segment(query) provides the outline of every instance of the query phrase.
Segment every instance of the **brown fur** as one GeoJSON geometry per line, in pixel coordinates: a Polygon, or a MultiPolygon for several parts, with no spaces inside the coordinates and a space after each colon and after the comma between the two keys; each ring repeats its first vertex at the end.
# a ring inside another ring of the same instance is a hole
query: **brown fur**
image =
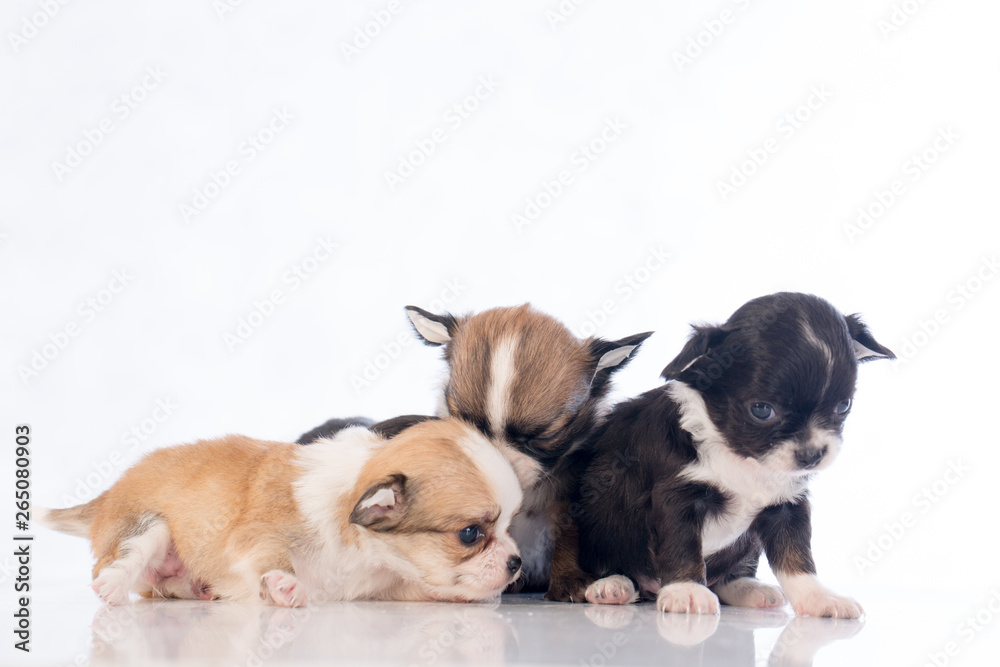
{"type": "Polygon", "coordinates": [[[585,593],[587,588],[594,580],[593,576],[583,571],[578,562],[579,544],[579,528],[570,513],[570,502],[563,500],[553,505],[551,524],[554,535],[554,547],[551,562],[550,585],[546,595],[547,599],[574,602],[586,602],[585,593]]]}
{"type": "Polygon", "coordinates": [[[492,351],[505,339],[517,340],[514,358],[516,367],[515,384],[508,393],[510,414],[517,414],[527,427],[548,426],[546,433],[556,433],[573,416],[564,410],[574,396],[584,399],[589,388],[582,378],[588,378],[589,359],[584,346],[558,321],[525,305],[515,307],[497,308],[463,319],[446,353],[452,371],[448,394],[450,414],[486,414],[487,389],[492,377],[492,351]]]}
{"type": "Polygon", "coordinates": [[[98,507],[89,531],[96,560],[93,575],[120,557],[121,542],[135,532],[143,517],[156,516],[165,518],[178,556],[195,580],[211,582],[214,593],[222,597],[246,597],[246,578],[232,571],[231,565],[247,558],[251,569],[261,573],[274,569],[292,570],[287,550],[302,539],[302,520],[293,496],[293,482],[301,472],[293,457],[299,450],[291,444],[253,440],[244,436],[229,436],[221,439],[161,449],[150,453],[98,499],[98,507]]]}
{"type": "Polygon", "coordinates": [[[410,489],[417,492],[415,501],[409,508],[401,525],[404,531],[430,526],[442,528],[453,525],[456,530],[481,519],[484,514],[499,515],[500,509],[490,489],[490,484],[468,456],[456,443],[466,435],[466,429],[454,420],[419,424],[401,433],[388,445],[377,450],[364,467],[352,494],[347,498],[357,498],[388,471],[405,471],[410,480],[410,489]],[[463,506],[470,508],[461,515],[441,514],[442,508],[455,508],[463,506]]]}
{"type": "MultiPolygon", "coordinates": [[[[97,510],[99,497],[83,505],[61,509],[46,510],[44,514],[45,519],[52,528],[68,534],[84,537],[89,537],[89,526],[97,510]]],[[[36,518],[40,511],[36,510],[36,518]]]]}
{"type": "Polygon", "coordinates": [[[469,559],[482,551],[493,536],[492,528],[501,512],[490,483],[456,442],[466,436],[467,430],[456,421],[442,421],[415,425],[394,438],[390,444],[376,451],[364,468],[352,493],[344,498],[357,499],[386,476],[386,471],[406,471],[409,502],[405,515],[386,539],[415,562],[428,563],[444,554],[448,560],[456,564],[469,559]],[[470,547],[461,544],[453,535],[468,525],[481,525],[487,536],[480,544],[470,547]]]}
{"type": "Polygon", "coordinates": [[[350,445],[329,442],[306,451],[296,445],[234,436],[158,450],[146,456],[100,497],[84,506],[45,512],[43,521],[54,528],[78,535],[87,530],[97,561],[93,569],[95,591],[110,603],[126,602],[121,579],[126,572],[141,573],[140,582],[126,586],[142,594],[212,597],[242,600],[270,595],[279,604],[302,604],[309,586],[333,598],[432,599],[483,600],[508,585],[518,566],[517,549],[505,531],[520,499],[520,490],[510,465],[474,429],[454,419],[418,424],[404,434],[380,443],[369,433],[350,445]],[[299,598],[282,595],[279,580],[297,586],[296,574],[308,580],[299,598]],[[461,542],[459,532],[474,525],[483,536],[471,545],[461,542]],[[353,464],[341,471],[341,447],[350,447],[353,464]],[[264,585],[261,576],[276,569],[292,577],[270,576],[264,585]],[[293,555],[305,572],[296,572],[293,555]],[[467,448],[480,447],[485,456],[467,448]],[[101,574],[117,560],[118,566],[101,574]]]}

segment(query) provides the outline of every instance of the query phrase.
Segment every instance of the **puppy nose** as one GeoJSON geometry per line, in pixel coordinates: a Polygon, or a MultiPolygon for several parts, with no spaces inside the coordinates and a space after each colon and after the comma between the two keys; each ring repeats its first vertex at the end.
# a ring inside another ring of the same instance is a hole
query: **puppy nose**
{"type": "Polygon", "coordinates": [[[797,450],[795,454],[796,461],[800,468],[807,469],[815,467],[823,457],[826,451],[826,447],[819,449],[797,450]]]}
{"type": "Polygon", "coordinates": [[[522,561],[519,556],[514,555],[509,558],[507,562],[507,567],[511,575],[515,574],[521,567],[522,561]]]}

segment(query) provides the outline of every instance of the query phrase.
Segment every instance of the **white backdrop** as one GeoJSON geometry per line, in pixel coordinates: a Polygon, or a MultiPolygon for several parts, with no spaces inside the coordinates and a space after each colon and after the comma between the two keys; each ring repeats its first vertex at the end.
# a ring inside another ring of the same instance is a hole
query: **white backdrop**
{"type": "MultiPolygon", "coordinates": [[[[848,1],[836,3],[729,1],[686,3],[385,1],[346,3],[195,1],[72,3],[16,0],[2,9],[0,137],[3,433],[2,484],[13,490],[14,426],[31,424],[33,495],[40,504],[59,505],[103,491],[127,464],[152,448],[230,432],[289,440],[331,416],[361,414],[379,418],[433,410],[444,367],[439,351],[413,342],[402,309],[407,304],[460,313],[529,301],[583,333],[615,338],[655,329],[634,363],[618,375],[616,397],[632,395],[658,384],[658,372],[680,349],[691,321],[720,321],[747,299],[777,290],[808,291],[865,316],[877,338],[901,358],[863,366],[843,457],[814,483],[815,549],[823,579],[848,592],[871,586],[980,592],[1000,580],[985,564],[995,556],[996,399],[998,302],[996,193],[998,129],[996,2],[848,1]]],[[[42,531],[44,568],[72,568],[82,580],[89,566],[83,541],[42,531]]]]}

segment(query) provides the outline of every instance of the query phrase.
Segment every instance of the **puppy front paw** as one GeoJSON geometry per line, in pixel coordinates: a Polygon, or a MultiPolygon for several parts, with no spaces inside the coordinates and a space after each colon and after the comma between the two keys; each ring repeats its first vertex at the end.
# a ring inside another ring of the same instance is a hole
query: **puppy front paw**
{"type": "Polygon", "coordinates": [[[572,576],[557,578],[553,577],[550,581],[549,587],[544,596],[546,600],[563,602],[580,603],[587,601],[586,594],[589,585],[593,581],[592,578],[585,576],[572,576]]]}
{"type": "Polygon", "coordinates": [[[272,600],[280,607],[301,607],[307,605],[307,597],[305,588],[295,576],[281,570],[272,570],[262,575],[262,580],[265,584],[272,600]]]}
{"type": "Polygon", "coordinates": [[[864,614],[864,610],[858,602],[849,597],[836,595],[829,591],[818,591],[791,603],[797,615],[820,617],[826,617],[846,619],[858,619],[864,614]]]}
{"type": "Polygon", "coordinates": [[[619,605],[625,605],[635,602],[638,598],[638,593],[632,580],[624,575],[612,575],[595,581],[586,588],[585,595],[586,600],[592,604],[619,605]]]}
{"type": "Polygon", "coordinates": [[[717,596],[705,586],[696,582],[676,582],[662,587],[657,596],[657,609],[661,612],[705,614],[719,614],[719,601],[717,596]]]}
{"type": "Polygon", "coordinates": [[[853,619],[860,618],[864,613],[863,607],[854,600],[848,597],[838,595],[821,585],[815,576],[811,574],[800,574],[787,576],[779,576],[779,581],[786,596],[797,615],[853,619]]]}
{"type": "Polygon", "coordinates": [[[98,596],[109,605],[122,605],[129,603],[129,584],[127,575],[123,570],[113,567],[105,567],[92,582],[91,587],[98,596]]]}

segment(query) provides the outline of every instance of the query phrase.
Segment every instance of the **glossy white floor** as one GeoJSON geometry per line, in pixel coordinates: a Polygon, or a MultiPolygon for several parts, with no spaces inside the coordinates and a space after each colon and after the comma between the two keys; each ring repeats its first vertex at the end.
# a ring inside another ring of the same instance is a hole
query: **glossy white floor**
{"type": "Polygon", "coordinates": [[[521,664],[589,666],[622,665],[935,665],[996,665],[998,626],[991,605],[1000,612],[1000,593],[964,597],[881,590],[852,591],[867,607],[864,621],[796,618],[789,613],[724,608],[720,618],[658,614],[651,604],[611,607],[549,603],[534,595],[508,596],[493,604],[395,603],[344,603],[294,610],[217,602],[139,601],[124,607],[105,607],[79,579],[67,584],[45,576],[42,590],[33,590],[31,654],[5,647],[3,664],[88,665],[224,665],[258,667],[263,665],[360,664],[382,665],[521,664]]]}

